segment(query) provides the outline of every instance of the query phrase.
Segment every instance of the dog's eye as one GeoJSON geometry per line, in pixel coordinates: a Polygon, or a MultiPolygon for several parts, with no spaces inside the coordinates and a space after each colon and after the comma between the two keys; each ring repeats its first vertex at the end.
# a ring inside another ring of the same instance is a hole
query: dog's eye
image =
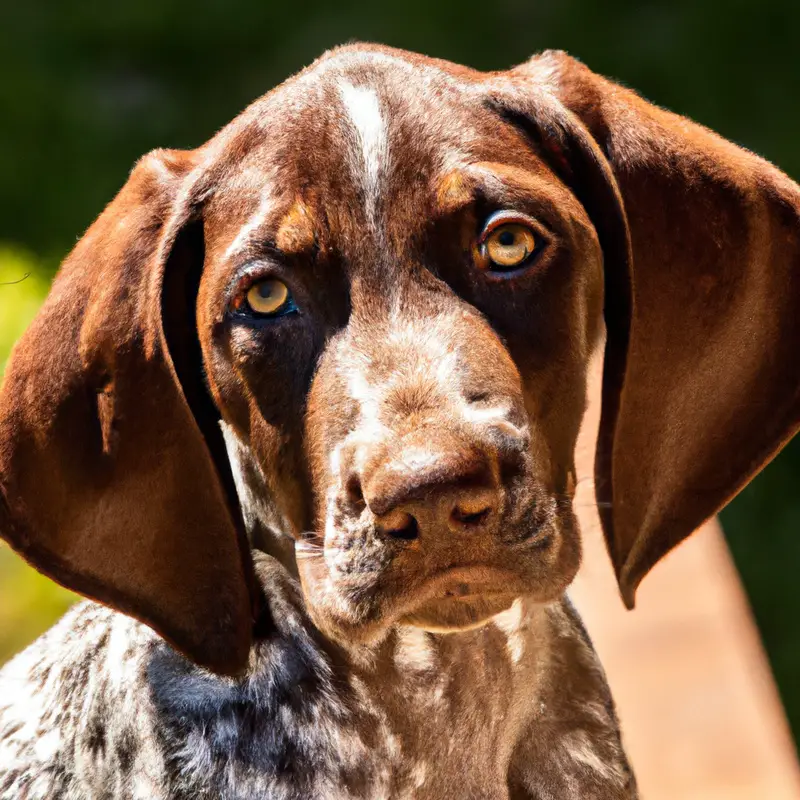
{"type": "Polygon", "coordinates": [[[540,251],[543,241],[523,216],[506,212],[498,212],[489,218],[478,241],[478,265],[481,269],[494,272],[510,272],[519,269],[528,263],[530,259],[540,251]]]}
{"type": "Polygon", "coordinates": [[[537,243],[536,238],[531,230],[525,226],[517,223],[508,223],[497,228],[488,235],[484,242],[486,254],[493,265],[501,269],[507,269],[517,267],[523,263],[534,251],[537,243]]]}
{"type": "Polygon", "coordinates": [[[236,312],[248,314],[259,317],[279,317],[296,310],[294,300],[288,286],[278,279],[269,278],[255,282],[233,302],[233,308],[236,312]]]}

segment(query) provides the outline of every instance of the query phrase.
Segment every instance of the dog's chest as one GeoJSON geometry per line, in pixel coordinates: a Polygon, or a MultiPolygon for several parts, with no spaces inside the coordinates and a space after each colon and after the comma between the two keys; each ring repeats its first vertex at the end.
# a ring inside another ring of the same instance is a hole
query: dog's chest
{"type": "MultiPolygon", "coordinates": [[[[280,634],[259,646],[254,671],[245,681],[225,682],[183,667],[171,651],[159,650],[148,669],[159,739],[163,742],[174,797],[220,796],[234,798],[266,797],[377,798],[505,797],[509,759],[525,714],[521,714],[512,671],[514,654],[506,634],[494,626],[471,635],[468,642],[447,641],[414,628],[400,629],[378,648],[348,653],[342,660],[317,643],[307,627],[284,613],[280,634]]],[[[529,684],[530,702],[536,689],[529,684]]]]}
{"type": "MultiPolygon", "coordinates": [[[[80,606],[0,673],[0,800],[25,796],[33,800],[261,800],[415,798],[430,800],[455,797],[506,800],[510,782],[549,786],[564,783],[563,797],[626,797],[583,790],[624,780],[624,758],[613,735],[611,751],[594,750],[599,730],[614,734],[613,717],[602,703],[602,686],[593,687],[583,711],[604,717],[589,736],[586,719],[575,721],[569,732],[555,731],[552,719],[563,720],[565,711],[549,705],[562,680],[553,678],[558,664],[574,661],[558,640],[585,651],[568,626],[559,634],[552,620],[569,621],[558,606],[530,615],[519,605],[479,630],[453,635],[432,635],[413,628],[395,629],[380,646],[342,651],[322,639],[306,617],[296,588],[282,581],[271,596],[276,628],[254,649],[248,674],[239,680],[218,678],[188,663],[141,624],[91,603],[80,606]],[[547,769],[559,774],[541,783],[547,769]]],[[[591,656],[590,673],[597,673],[591,656]]]]}

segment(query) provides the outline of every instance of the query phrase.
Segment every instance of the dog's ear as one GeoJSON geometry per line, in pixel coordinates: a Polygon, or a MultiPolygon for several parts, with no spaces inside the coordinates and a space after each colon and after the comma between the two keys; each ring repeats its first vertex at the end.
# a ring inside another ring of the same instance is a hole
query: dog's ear
{"type": "Polygon", "coordinates": [[[654,106],[561,53],[547,53],[508,73],[513,84],[539,100],[533,102],[540,136],[568,163],[565,176],[595,222],[604,252],[606,344],[601,425],[596,458],[596,488],[606,539],[624,600],[632,608],[637,585],[656,562],[729,501],[786,443],[800,427],[800,187],[771,165],[700,126],[654,106]]]}
{"type": "Polygon", "coordinates": [[[202,222],[197,220],[189,186],[200,152],[156,151],[138,162],[125,186],[79,242],[62,267],[39,314],[13,350],[0,395],[0,534],[31,564],[60,583],[144,621],[195,662],[220,673],[234,674],[245,666],[251,641],[254,599],[249,551],[242,531],[220,433],[203,384],[193,295],[202,265],[202,222]]]}

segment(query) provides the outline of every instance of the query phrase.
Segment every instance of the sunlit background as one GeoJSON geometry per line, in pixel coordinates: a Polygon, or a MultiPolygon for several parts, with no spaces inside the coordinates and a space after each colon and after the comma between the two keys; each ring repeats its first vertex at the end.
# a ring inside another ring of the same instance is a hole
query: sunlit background
{"type": "MultiPolygon", "coordinates": [[[[31,319],[61,258],[123,183],[135,158],[155,146],[190,147],[200,144],[257,96],[332,46],[355,39],[378,41],[487,69],[505,68],[544,48],[564,48],[593,68],[639,90],[649,99],[693,118],[775,162],[796,179],[800,178],[800,4],[795,0],[732,2],[705,0],[659,3],[582,0],[451,0],[402,2],[279,3],[269,0],[140,0],[124,3],[7,1],[0,12],[0,371],[14,340],[31,319]]],[[[722,521],[749,596],[796,737],[800,730],[800,593],[797,576],[800,554],[800,441],[796,441],[722,514],[722,521]]],[[[8,549],[0,545],[0,663],[49,626],[73,598],[26,568],[8,549]]]]}

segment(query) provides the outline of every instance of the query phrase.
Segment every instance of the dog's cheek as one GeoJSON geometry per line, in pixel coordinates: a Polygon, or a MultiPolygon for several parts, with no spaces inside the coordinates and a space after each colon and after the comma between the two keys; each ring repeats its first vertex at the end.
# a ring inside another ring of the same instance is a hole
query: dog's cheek
{"type": "Polygon", "coordinates": [[[305,404],[304,443],[307,463],[309,464],[315,504],[316,532],[323,534],[331,500],[341,495],[341,481],[347,466],[341,462],[341,445],[359,422],[359,408],[350,395],[346,384],[352,367],[344,356],[344,334],[332,338],[318,360],[316,371],[311,382],[305,404]]]}
{"type": "Polygon", "coordinates": [[[326,553],[324,548],[300,544],[296,550],[298,572],[307,609],[315,625],[332,639],[347,643],[374,641],[386,628],[385,615],[387,610],[381,596],[374,585],[375,565],[381,562],[381,557],[371,558],[370,550],[354,539],[354,546],[351,550],[353,558],[340,558],[338,554],[326,553]],[[375,562],[369,567],[368,561],[375,562]]]}
{"type": "Polygon", "coordinates": [[[557,522],[561,544],[558,555],[558,564],[554,572],[554,581],[553,594],[554,598],[561,595],[565,591],[575,578],[581,563],[582,555],[581,533],[578,521],[571,507],[565,503],[558,503],[557,522]]]}
{"type": "Polygon", "coordinates": [[[284,522],[285,532],[297,538],[313,524],[313,501],[310,479],[303,456],[302,435],[297,431],[281,429],[269,424],[261,415],[258,406],[254,401],[251,405],[250,427],[250,448],[264,475],[268,494],[273,499],[284,522]]]}

